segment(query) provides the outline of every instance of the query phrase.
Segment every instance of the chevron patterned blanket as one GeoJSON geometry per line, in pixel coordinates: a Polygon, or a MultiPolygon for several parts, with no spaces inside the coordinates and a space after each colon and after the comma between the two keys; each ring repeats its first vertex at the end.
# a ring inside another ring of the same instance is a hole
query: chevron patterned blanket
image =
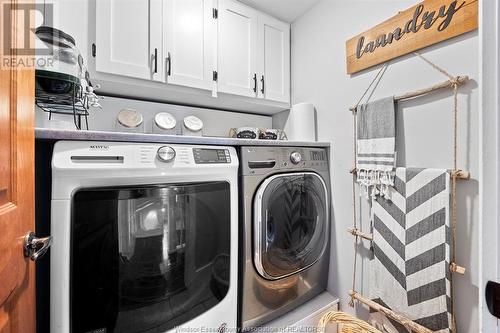
{"type": "MultiPolygon", "coordinates": [[[[416,322],[434,331],[441,332],[448,332],[451,325],[450,278],[449,264],[450,260],[450,229],[449,225],[450,187],[450,174],[444,169],[423,169],[397,168],[390,201],[380,197],[372,198],[373,244],[373,255],[371,274],[370,298],[377,302],[406,316],[416,322]]],[[[381,316],[373,313],[372,320],[381,324],[390,332],[408,332],[404,327],[381,316]]]]}

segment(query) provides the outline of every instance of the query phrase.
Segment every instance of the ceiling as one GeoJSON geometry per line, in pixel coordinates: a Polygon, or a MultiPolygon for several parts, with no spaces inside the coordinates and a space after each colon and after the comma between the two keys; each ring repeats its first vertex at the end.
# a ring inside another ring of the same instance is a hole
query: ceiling
{"type": "Polygon", "coordinates": [[[254,8],[264,12],[270,15],[287,22],[292,22],[310,9],[314,5],[320,0],[238,0],[254,8]]]}

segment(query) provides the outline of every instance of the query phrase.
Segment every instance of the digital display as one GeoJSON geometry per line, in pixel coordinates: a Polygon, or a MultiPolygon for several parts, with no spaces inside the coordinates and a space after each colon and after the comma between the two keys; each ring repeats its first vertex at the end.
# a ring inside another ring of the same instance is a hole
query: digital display
{"type": "Polygon", "coordinates": [[[220,163],[230,163],[231,161],[229,151],[226,149],[204,149],[198,148],[193,150],[194,157],[195,163],[199,164],[220,163]]]}
{"type": "Polygon", "coordinates": [[[201,160],[216,161],[218,160],[218,155],[217,150],[207,149],[201,149],[199,150],[199,154],[198,156],[201,160]]]}
{"type": "Polygon", "coordinates": [[[323,151],[311,151],[310,156],[312,161],[321,161],[326,159],[325,156],[325,152],[323,151]]]}

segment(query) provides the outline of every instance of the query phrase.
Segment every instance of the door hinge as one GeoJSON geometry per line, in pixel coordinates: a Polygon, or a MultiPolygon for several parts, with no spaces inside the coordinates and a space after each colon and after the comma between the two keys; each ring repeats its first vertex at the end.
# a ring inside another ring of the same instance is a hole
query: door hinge
{"type": "Polygon", "coordinates": [[[94,42],[92,45],[92,55],[95,59],[96,55],[96,45],[94,42]]]}
{"type": "Polygon", "coordinates": [[[217,82],[218,80],[218,73],[217,71],[213,71],[213,81],[217,82]]]}
{"type": "Polygon", "coordinates": [[[218,10],[217,8],[213,8],[213,18],[216,19],[218,18],[218,10]]]}

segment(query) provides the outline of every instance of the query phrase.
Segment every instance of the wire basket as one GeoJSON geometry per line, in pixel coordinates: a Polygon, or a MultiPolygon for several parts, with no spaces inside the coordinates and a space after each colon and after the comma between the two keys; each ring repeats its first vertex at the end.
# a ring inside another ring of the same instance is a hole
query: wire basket
{"type": "Polygon", "coordinates": [[[38,107],[49,114],[49,121],[53,114],[60,114],[73,116],[75,126],[78,130],[82,130],[82,122],[84,122],[87,130],[89,129],[88,123],[89,107],[89,103],[88,98],[79,79],[73,76],[49,71],[37,70],[35,75],[36,79],[35,92],[35,102],[38,107]]]}

